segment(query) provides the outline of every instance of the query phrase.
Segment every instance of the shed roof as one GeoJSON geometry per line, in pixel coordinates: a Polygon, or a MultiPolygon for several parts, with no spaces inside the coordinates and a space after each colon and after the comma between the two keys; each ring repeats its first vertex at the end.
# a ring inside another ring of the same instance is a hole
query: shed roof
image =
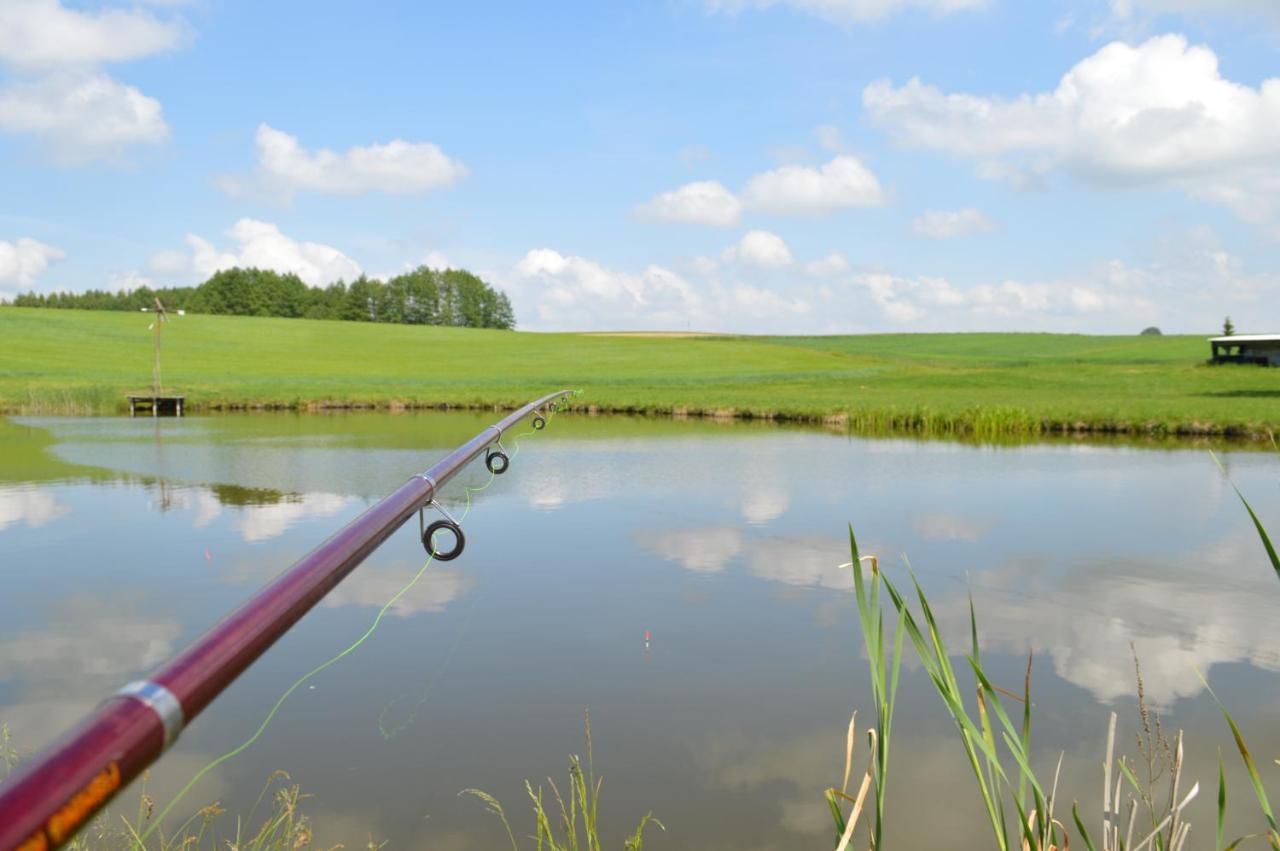
{"type": "Polygon", "coordinates": [[[1280,345],[1280,334],[1266,334],[1256,335],[1236,335],[1215,337],[1208,340],[1212,343],[1228,344],[1249,343],[1275,343],[1280,345]]]}

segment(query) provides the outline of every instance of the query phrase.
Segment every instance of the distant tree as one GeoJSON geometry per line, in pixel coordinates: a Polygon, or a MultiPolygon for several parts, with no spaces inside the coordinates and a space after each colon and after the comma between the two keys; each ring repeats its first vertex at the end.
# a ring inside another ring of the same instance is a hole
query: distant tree
{"type": "Polygon", "coordinates": [[[1141,331],[1139,335],[1146,336],[1161,336],[1162,334],[1161,330],[1155,326],[1149,326],[1141,331]]]}
{"type": "Polygon", "coordinates": [[[375,317],[374,308],[374,292],[372,284],[366,276],[362,275],[352,282],[348,288],[342,309],[338,318],[351,321],[373,321],[375,317]]]}
{"type": "Polygon", "coordinates": [[[385,281],[361,276],[349,285],[340,280],[322,288],[309,286],[295,274],[255,268],[236,267],[215,272],[208,280],[196,287],[140,287],[134,290],[37,293],[16,294],[10,304],[16,307],[69,308],[93,310],[135,311],[151,305],[158,296],[168,308],[195,313],[261,316],[514,329],[515,315],[508,297],[469,271],[451,269],[440,271],[423,266],[385,281]]]}
{"type": "Polygon", "coordinates": [[[1224,319],[1223,328],[1223,336],[1233,336],[1235,332],[1235,327],[1229,315],[1224,319]]]}

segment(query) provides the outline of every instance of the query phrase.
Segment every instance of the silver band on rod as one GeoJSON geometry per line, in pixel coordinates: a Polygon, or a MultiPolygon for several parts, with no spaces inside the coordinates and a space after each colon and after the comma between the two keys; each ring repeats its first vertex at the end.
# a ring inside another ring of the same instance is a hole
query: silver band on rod
{"type": "Polygon", "coordinates": [[[139,680],[127,684],[116,692],[116,696],[130,697],[149,707],[162,721],[165,731],[165,748],[167,749],[178,737],[185,725],[185,717],[180,703],[173,693],[160,684],[147,680],[139,680]]]}

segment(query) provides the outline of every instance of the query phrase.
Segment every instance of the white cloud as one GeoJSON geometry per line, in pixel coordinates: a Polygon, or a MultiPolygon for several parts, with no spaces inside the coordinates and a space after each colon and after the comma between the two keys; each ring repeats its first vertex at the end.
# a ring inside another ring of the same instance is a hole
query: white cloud
{"type": "Polygon", "coordinates": [[[789,316],[801,316],[807,314],[811,308],[809,301],[793,296],[785,296],[771,290],[743,284],[721,289],[719,293],[720,315],[730,321],[740,323],[744,320],[765,320],[765,325],[752,325],[767,331],[778,328],[777,323],[789,316]]]}
{"type": "Polygon", "coordinates": [[[1280,188],[1280,136],[1274,129],[1280,121],[1280,78],[1267,79],[1256,88],[1222,78],[1215,53],[1205,46],[1190,46],[1182,35],[1164,35],[1136,45],[1112,42],[1074,66],[1051,92],[1008,98],[968,94],[947,94],[914,78],[899,88],[884,79],[865,87],[862,101],[871,118],[904,143],[973,159],[989,170],[1064,168],[1088,181],[1110,185],[1161,183],[1178,186],[1199,197],[1224,203],[1254,221],[1272,218],[1280,188]]]}
{"type": "Polygon", "coordinates": [[[268,269],[283,273],[293,272],[309,285],[316,286],[328,284],[341,278],[348,280],[361,274],[360,266],[336,248],[319,243],[297,241],[283,234],[276,224],[246,218],[238,220],[228,233],[234,245],[221,251],[203,237],[192,234],[187,235],[189,250],[185,252],[167,251],[154,255],[148,266],[159,274],[203,281],[217,271],[238,266],[268,269]]]}
{"type": "Polygon", "coordinates": [[[184,41],[185,31],[179,23],[161,20],[141,9],[104,9],[94,12],[67,9],[57,0],[4,0],[0,5],[0,61],[23,70],[39,71],[68,66],[90,67],[106,63],[132,60],[174,49],[184,41]]]}
{"type": "Polygon", "coordinates": [[[726,262],[764,269],[779,269],[791,265],[794,261],[791,251],[785,242],[778,235],[762,230],[753,230],[746,233],[738,243],[724,250],[721,258],[726,262]]]}
{"type": "Polygon", "coordinates": [[[850,265],[847,259],[840,252],[832,252],[821,259],[809,262],[805,266],[806,272],[813,276],[824,277],[842,274],[849,271],[850,265]]]}
{"type": "Polygon", "coordinates": [[[917,235],[933,239],[950,239],[970,235],[993,232],[996,228],[996,223],[985,214],[975,208],[966,208],[958,210],[950,211],[927,210],[913,221],[912,230],[917,235]]]}
{"type": "MultiPolygon", "coordinates": [[[[784,215],[818,216],[844,209],[877,206],[885,203],[885,195],[877,177],[855,157],[841,154],[819,168],[790,164],[752,176],[739,196],[733,193],[718,181],[697,181],[661,194],[636,208],[635,214],[642,219],[673,223],[688,223],[727,227],[739,224],[744,210],[784,215]]],[[[827,147],[842,145],[836,128],[825,127],[818,130],[819,142],[827,147]]]]}
{"type": "Polygon", "coordinates": [[[1259,16],[1272,21],[1280,20],[1280,9],[1273,0],[1109,0],[1109,5],[1114,18],[1123,22],[1131,21],[1142,16],[1165,14],[1212,14],[1240,18],[1248,16],[1259,16]]]}
{"type": "Polygon", "coordinates": [[[150,288],[155,286],[155,281],[137,269],[131,269],[120,272],[112,272],[108,274],[105,284],[108,291],[118,291],[122,290],[131,291],[144,287],[150,288]]]}
{"type": "Polygon", "coordinates": [[[743,203],[747,208],[771,213],[813,215],[828,213],[838,209],[878,206],[884,203],[885,197],[877,177],[855,157],[844,155],[835,158],[818,169],[799,165],[788,165],[757,175],[750,180],[743,192],[743,203]]]}
{"type": "Polygon", "coordinates": [[[682,263],[680,274],[654,265],[637,274],[545,248],[529,252],[518,264],[484,273],[509,293],[523,326],[544,330],[689,330],[736,333],[870,333],[891,330],[932,331],[1024,331],[1132,334],[1151,324],[1173,333],[1198,333],[1219,327],[1223,314],[1246,318],[1260,332],[1280,321],[1280,308],[1273,297],[1280,285],[1280,274],[1254,270],[1225,248],[1210,229],[1177,232],[1152,247],[1152,260],[1138,265],[1114,259],[1046,280],[968,280],[932,275],[901,275],[890,269],[850,269],[850,262],[837,252],[806,262],[797,261],[783,240],[763,231],[725,249],[721,263],[701,256],[682,263]]]}
{"type": "Polygon", "coordinates": [[[341,153],[326,149],[308,151],[296,137],[261,123],[255,137],[258,158],[256,181],[247,182],[237,178],[222,178],[218,184],[230,194],[242,194],[257,186],[268,194],[288,199],[300,191],[339,195],[357,195],[370,192],[397,194],[415,194],[450,186],[466,177],[468,170],[464,164],[446,155],[437,145],[427,142],[409,142],[397,139],[387,143],[353,147],[341,153]]]}
{"type": "Polygon", "coordinates": [[[717,181],[700,181],[687,184],[675,190],[661,194],[636,209],[636,214],[641,218],[662,222],[703,224],[720,227],[736,225],[741,219],[742,203],[725,187],[717,181]]]}
{"type": "Polygon", "coordinates": [[[51,158],[75,166],[94,159],[118,159],[129,146],[161,144],[169,137],[169,129],[163,117],[160,103],[131,86],[124,85],[103,74],[54,74],[33,82],[12,83],[0,90],[0,132],[32,135],[44,143],[51,158]]]}
{"type": "Polygon", "coordinates": [[[31,287],[39,276],[43,274],[52,262],[66,258],[64,251],[29,238],[20,238],[16,242],[0,241],[0,292],[12,292],[31,287]]]}
{"type": "Polygon", "coordinates": [[[815,133],[819,146],[828,151],[835,153],[842,151],[846,146],[839,128],[833,125],[823,125],[816,128],[815,133]]]}
{"type": "Polygon", "coordinates": [[[623,330],[654,327],[683,328],[689,319],[701,315],[702,298],[687,281],[674,272],[661,266],[651,265],[638,275],[618,272],[586,258],[564,255],[552,249],[543,248],[529,251],[510,272],[502,276],[521,316],[536,314],[537,321],[560,329],[623,330]]]}
{"type": "Polygon", "coordinates": [[[707,0],[707,7],[713,11],[735,12],[745,8],[767,8],[777,5],[783,5],[841,25],[879,20],[900,13],[913,10],[939,15],[968,10],[979,10],[988,6],[988,0],[707,0]]]}
{"type": "Polygon", "coordinates": [[[975,321],[1006,329],[1018,326],[1029,319],[1066,316],[1078,324],[1081,316],[1094,315],[1123,316],[1148,315],[1155,307],[1145,296],[1094,283],[1051,282],[1047,283],[1025,283],[1011,280],[996,284],[983,284],[961,289],[944,278],[928,276],[903,277],[877,272],[856,275],[851,283],[866,292],[892,322],[909,325],[926,318],[935,324],[944,317],[961,318],[970,328],[975,321]]]}

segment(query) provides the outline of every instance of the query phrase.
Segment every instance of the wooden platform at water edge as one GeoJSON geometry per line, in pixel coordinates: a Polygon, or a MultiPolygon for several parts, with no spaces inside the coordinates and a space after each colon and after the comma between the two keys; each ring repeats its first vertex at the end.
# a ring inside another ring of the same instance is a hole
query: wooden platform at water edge
{"type": "Polygon", "coordinates": [[[128,395],[130,416],[149,415],[153,417],[164,416],[182,416],[185,397],[180,395],[158,395],[149,393],[144,395],[128,395]]]}

